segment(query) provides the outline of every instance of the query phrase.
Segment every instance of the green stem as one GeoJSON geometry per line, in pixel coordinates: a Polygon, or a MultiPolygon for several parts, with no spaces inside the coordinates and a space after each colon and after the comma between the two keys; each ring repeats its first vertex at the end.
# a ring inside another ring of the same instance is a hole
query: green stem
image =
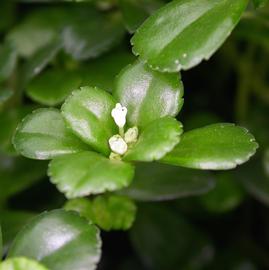
{"type": "Polygon", "coordinates": [[[119,133],[122,138],[124,137],[124,127],[119,127],[119,133]]]}

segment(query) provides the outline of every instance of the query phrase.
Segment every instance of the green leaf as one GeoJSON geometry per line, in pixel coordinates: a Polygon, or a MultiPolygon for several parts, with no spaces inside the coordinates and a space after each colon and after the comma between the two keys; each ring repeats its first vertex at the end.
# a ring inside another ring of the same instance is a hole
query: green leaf
{"type": "Polygon", "coordinates": [[[33,260],[28,258],[22,257],[17,257],[19,258],[14,258],[3,261],[5,262],[0,263],[0,270],[40,270],[48,270],[46,267],[36,261],[33,260]]]}
{"type": "Polygon", "coordinates": [[[214,170],[227,169],[231,169],[247,161],[255,153],[258,146],[253,136],[244,128],[228,123],[220,123],[211,125],[184,133],[179,144],[168,155],[164,157],[163,162],[180,166],[199,169],[209,169],[214,170]]]}
{"type": "Polygon", "coordinates": [[[113,230],[128,230],[132,225],[134,221],[136,213],[136,207],[133,201],[126,197],[114,195],[102,195],[95,198],[91,201],[83,198],[75,199],[67,202],[64,209],[78,211],[80,214],[90,220],[104,230],[108,231],[113,230]]]}
{"type": "Polygon", "coordinates": [[[58,109],[50,109],[38,109],[24,119],[19,125],[13,138],[13,143],[17,151],[28,158],[39,159],[51,159],[57,156],[81,151],[87,149],[87,146],[85,145],[66,128],[64,120],[58,109]]]}
{"type": "Polygon", "coordinates": [[[9,44],[7,43],[0,47],[0,82],[4,81],[8,79],[12,73],[16,65],[17,59],[17,54],[13,47],[9,44]]]}
{"type": "Polygon", "coordinates": [[[119,0],[119,4],[123,17],[126,27],[130,33],[133,33],[143,22],[147,17],[157,9],[161,7],[164,3],[162,1],[158,0],[119,0]]]}
{"type": "Polygon", "coordinates": [[[176,116],[180,110],[183,104],[183,85],[178,74],[163,74],[152,70],[141,62],[137,61],[132,65],[127,66],[117,77],[114,92],[113,94],[120,103],[128,108],[127,120],[129,125],[132,126],[144,127],[154,120],[166,116],[176,116]]]}
{"type": "Polygon", "coordinates": [[[194,170],[169,165],[154,163],[142,163],[136,165],[136,171],[134,179],[129,187],[118,192],[139,201],[157,201],[170,200],[203,194],[209,191],[215,186],[215,182],[207,172],[194,170]]]}
{"type": "Polygon", "coordinates": [[[245,195],[241,185],[237,181],[234,172],[222,172],[216,175],[216,184],[215,188],[210,191],[206,194],[200,197],[201,202],[206,209],[211,212],[216,213],[221,213],[225,212],[230,211],[238,207],[243,200],[245,195]]]}
{"type": "Polygon", "coordinates": [[[32,185],[46,175],[47,164],[43,162],[30,160],[24,158],[18,157],[19,158],[5,157],[0,155],[0,187],[1,185],[0,194],[0,202],[5,200],[14,195],[26,189],[32,185]]]}
{"type": "Polygon", "coordinates": [[[77,60],[84,60],[90,58],[95,58],[107,51],[120,42],[121,39],[123,38],[124,30],[119,14],[115,13],[104,16],[101,14],[95,13],[91,15],[87,14],[88,15],[80,20],[75,21],[66,27],[65,28],[62,35],[63,39],[64,48],[67,53],[72,55],[73,58],[77,60]],[[91,16],[91,20],[89,20],[89,16],[91,16]]]}
{"type": "Polygon", "coordinates": [[[81,153],[72,154],[59,157],[52,160],[49,167],[49,173],[52,183],[56,184],[59,190],[65,194],[67,198],[83,197],[92,194],[102,193],[106,191],[112,191],[120,189],[129,185],[134,175],[134,169],[131,164],[116,160],[110,160],[97,153],[91,152],[79,152],[81,153]]]}
{"type": "Polygon", "coordinates": [[[165,72],[175,72],[184,69],[189,69],[200,63],[204,59],[209,59],[212,55],[222,44],[229,35],[239,20],[249,0],[174,0],[156,12],[150,17],[146,21],[137,31],[131,41],[134,53],[139,56],[150,65],[151,68],[165,72]]]}
{"type": "Polygon", "coordinates": [[[12,90],[3,88],[0,88],[0,111],[2,107],[13,95],[14,93],[12,90]]]}
{"type": "Polygon", "coordinates": [[[264,7],[267,3],[268,5],[268,0],[253,0],[254,6],[257,8],[259,8],[264,7]]]}
{"type": "Polygon", "coordinates": [[[134,61],[135,59],[134,55],[128,52],[121,50],[117,50],[110,53],[96,59],[93,59],[89,62],[88,62],[78,70],[78,71],[82,78],[82,85],[88,85],[100,88],[110,92],[112,92],[114,81],[115,76],[120,72],[122,68],[134,61]]]}
{"type": "Polygon", "coordinates": [[[76,135],[80,137],[84,142],[88,144],[94,149],[105,154],[109,154],[110,152],[108,141],[111,136],[115,134],[116,130],[116,126],[111,115],[111,111],[115,106],[115,102],[112,96],[107,92],[97,88],[87,87],[82,87],[78,90],[74,91],[62,106],[62,113],[66,121],[76,135]]]}
{"type": "Polygon", "coordinates": [[[33,79],[30,83],[27,88],[27,94],[35,101],[44,105],[53,106],[57,105],[63,102],[65,99],[73,90],[78,88],[81,82],[81,79],[79,75],[73,72],[61,69],[51,69],[44,72],[39,76],[33,79]]]}
{"type": "Polygon", "coordinates": [[[96,264],[99,262],[101,253],[101,241],[98,229],[73,212],[67,212],[63,210],[53,210],[55,211],[46,212],[36,217],[18,234],[13,243],[8,254],[9,257],[13,257],[24,256],[35,259],[42,263],[51,270],[75,270],[83,270],[85,269],[92,270],[96,269],[96,264]]]}
{"type": "Polygon", "coordinates": [[[128,151],[124,157],[124,160],[132,161],[149,161],[158,160],[162,158],[174,148],[178,144],[180,140],[180,136],[183,132],[183,128],[182,124],[175,119],[170,117],[165,117],[156,120],[148,124],[148,126],[143,129],[136,144],[128,151]]]}

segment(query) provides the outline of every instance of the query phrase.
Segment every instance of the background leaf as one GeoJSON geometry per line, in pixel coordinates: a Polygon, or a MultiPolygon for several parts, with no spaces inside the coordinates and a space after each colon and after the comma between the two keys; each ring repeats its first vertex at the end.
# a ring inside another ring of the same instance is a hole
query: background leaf
{"type": "Polygon", "coordinates": [[[253,0],[253,2],[256,8],[260,8],[265,6],[268,2],[268,0],[253,0]]]}
{"type": "Polygon", "coordinates": [[[178,198],[193,196],[205,193],[214,188],[215,182],[212,176],[206,172],[182,168],[174,166],[156,163],[139,163],[136,167],[136,173],[133,181],[129,187],[118,192],[139,201],[155,201],[172,200],[178,198]]]}
{"type": "Polygon", "coordinates": [[[24,269],[31,270],[48,270],[48,269],[36,261],[27,258],[21,257],[17,258],[14,258],[3,261],[5,262],[0,263],[0,270],[26,270],[24,269]]]}
{"type": "Polygon", "coordinates": [[[164,74],[154,71],[153,71],[141,62],[137,61],[132,65],[127,66],[117,77],[115,87],[113,94],[120,103],[128,108],[127,119],[129,126],[145,127],[149,123],[156,119],[166,116],[176,116],[180,110],[183,104],[183,85],[178,74],[164,74]]]}
{"type": "Polygon", "coordinates": [[[19,125],[14,136],[13,141],[16,150],[26,157],[36,159],[50,159],[56,156],[65,154],[78,152],[88,148],[86,146],[66,128],[63,117],[57,109],[39,109],[26,117],[19,125]]]}
{"type": "Polygon", "coordinates": [[[67,198],[83,197],[92,194],[102,193],[106,191],[113,191],[128,186],[133,178],[134,170],[133,166],[131,164],[120,161],[114,161],[94,152],[79,152],[81,153],[66,155],[53,159],[49,168],[49,173],[52,183],[56,184],[59,190],[65,194],[67,198]]]}
{"type": "Polygon", "coordinates": [[[100,252],[101,242],[98,229],[73,212],[67,212],[63,210],[55,210],[50,212],[44,213],[34,218],[17,236],[9,251],[8,257],[13,257],[24,256],[35,259],[39,261],[50,269],[53,270],[75,270],[73,269],[82,270],[86,268],[90,270],[96,269],[96,265],[100,258],[100,252]]]}
{"type": "Polygon", "coordinates": [[[182,135],[180,143],[166,156],[164,157],[163,162],[185,167],[200,169],[209,169],[213,170],[226,169],[230,169],[236,167],[236,166],[245,162],[254,154],[258,146],[253,136],[244,128],[227,123],[222,123],[218,124],[214,124],[187,132],[182,135]]]}
{"type": "Polygon", "coordinates": [[[229,35],[239,20],[248,2],[247,0],[186,0],[175,0],[160,9],[150,17],[146,21],[137,31],[131,41],[133,45],[133,51],[149,64],[151,68],[165,72],[175,72],[184,69],[189,69],[200,63],[204,59],[208,59],[221,45],[229,35]]]}

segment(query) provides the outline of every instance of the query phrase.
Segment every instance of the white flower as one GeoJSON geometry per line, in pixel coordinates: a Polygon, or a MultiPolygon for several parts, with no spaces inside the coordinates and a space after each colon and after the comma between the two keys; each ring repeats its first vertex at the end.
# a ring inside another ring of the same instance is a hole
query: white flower
{"type": "Polygon", "coordinates": [[[119,135],[113,135],[109,140],[109,145],[111,149],[113,152],[118,154],[121,155],[125,154],[128,148],[127,144],[126,143],[123,138],[119,135]]]}
{"type": "Polygon", "coordinates": [[[123,128],[126,122],[127,108],[122,106],[120,103],[117,103],[114,109],[112,110],[111,115],[113,118],[115,122],[119,128],[123,128]]]}
{"type": "Polygon", "coordinates": [[[125,142],[128,143],[133,143],[137,141],[138,135],[138,128],[136,127],[132,127],[134,128],[129,128],[125,134],[124,137],[125,142]]]}

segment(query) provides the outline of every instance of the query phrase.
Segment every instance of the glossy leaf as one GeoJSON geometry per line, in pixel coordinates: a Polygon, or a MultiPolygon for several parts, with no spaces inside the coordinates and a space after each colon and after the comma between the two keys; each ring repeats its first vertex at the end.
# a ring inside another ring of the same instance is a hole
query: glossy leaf
{"type": "Polygon", "coordinates": [[[130,33],[133,33],[143,22],[147,17],[157,9],[161,7],[164,3],[162,1],[158,0],[119,0],[119,4],[123,17],[126,27],[130,33]]]}
{"type": "Polygon", "coordinates": [[[64,48],[67,53],[71,54],[74,59],[80,60],[84,60],[90,58],[94,58],[109,50],[121,40],[124,34],[124,30],[119,14],[115,13],[107,16],[102,16],[102,14],[88,14],[87,17],[83,18],[79,21],[75,21],[66,27],[65,28],[62,35],[63,40],[64,48]],[[91,16],[92,20],[89,20],[89,16],[91,16]]]}
{"type": "Polygon", "coordinates": [[[114,195],[100,195],[92,200],[88,200],[83,198],[75,199],[67,202],[64,209],[70,210],[74,210],[78,212],[83,216],[90,220],[104,230],[108,231],[113,230],[125,230],[130,229],[134,221],[136,212],[136,207],[133,201],[126,197],[114,195]]]}
{"type": "Polygon", "coordinates": [[[113,161],[99,154],[92,152],[82,152],[74,154],[66,155],[53,159],[49,168],[49,174],[53,183],[57,185],[58,189],[65,194],[67,198],[83,197],[92,194],[102,193],[106,191],[112,191],[120,189],[129,185],[133,177],[134,169],[132,165],[121,161],[113,161]]]}
{"type": "Polygon", "coordinates": [[[181,123],[177,121],[173,118],[168,117],[164,117],[156,120],[148,124],[148,126],[143,129],[136,144],[129,150],[124,157],[124,160],[148,161],[159,160],[172,150],[180,141],[180,136],[183,131],[183,127],[181,123]]]}
{"type": "Polygon", "coordinates": [[[9,44],[7,43],[0,47],[0,82],[1,82],[9,78],[9,77],[12,73],[15,67],[17,59],[17,54],[13,47],[9,44]]]}
{"type": "Polygon", "coordinates": [[[64,120],[60,113],[57,109],[38,109],[24,119],[19,125],[14,136],[13,141],[15,147],[17,151],[28,158],[39,159],[50,159],[60,155],[78,152],[89,148],[85,145],[66,128],[64,120]]]}
{"type": "Polygon", "coordinates": [[[180,166],[199,169],[209,169],[213,170],[228,169],[234,168],[239,165],[245,162],[255,153],[258,146],[253,136],[244,128],[227,123],[220,123],[207,126],[187,132],[182,135],[180,143],[166,156],[164,157],[163,162],[180,166]]]}
{"type": "Polygon", "coordinates": [[[3,261],[5,262],[0,263],[0,270],[40,270],[48,270],[46,267],[36,261],[33,260],[28,258],[22,257],[17,257],[19,258],[14,258],[3,261]]]}
{"type": "Polygon", "coordinates": [[[156,12],[150,17],[146,21],[137,31],[131,41],[134,53],[139,56],[150,65],[151,68],[165,72],[175,72],[184,69],[189,69],[200,63],[204,59],[209,59],[212,54],[217,50],[229,35],[239,20],[249,1],[246,0],[174,0],[156,12]]]}
{"type": "Polygon", "coordinates": [[[0,191],[0,202],[5,200],[14,195],[26,189],[38,181],[46,175],[46,170],[47,164],[43,162],[30,160],[24,158],[18,157],[19,158],[5,157],[0,155],[0,184],[1,188],[0,191]]]}
{"type": "Polygon", "coordinates": [[[116,130],[116,126],[111,115],[111,111],[115,106],[115,101],[111,95],[101,89],[89,87],[81,87],[81,89],[74,91],[62,106],[62,113],[66,121],[76,135],[80,137],[84,142],[89,144],[92,148],[105,154],[109,154],[110,152],[108,142],[109,138],[115,134],[116,130]]]}
{"type": "Polygon", "coordinates": [[[46,212],[36,217],[25,227],[20,232],[15,239],[9,251],[8,257],[14,257],[23,256],[36,259],[47,267],[52,270],[75,270],[82,270],[87,269],[91,270],[96,269],[96,264],[99,262],[101,250],[100,251],[101,243],[98,229],[73,212],[67,212],[63,210],[55,210],[50,212],[46,212]]]}
{"type": "Polygon", "coordinates": [[[81,80],[80,76],[74,72],[69,71],[60,69],[50,69],[39,76],[33,79],[30,83],[27,88],[27,94],[35,101],[44,105],[50,106],[54,106],[59,104],[63,102],[68,95],[75,89],[76,89],[80,86],[81,80]]]}
{"type": "Polygon", "coordinates": [[[215,183],[211,175],[206,172],[182,168],[175,166],[153,163],[141,163],[136,165],[136,171],[134,179],[130,186],[118,192],[119,193],[140,201],[157,201],[170,200],[203,194],[214,188],[215,183]]]}
{"type": "Polygon", "coordinates": [[[132,65],[128,66],[117,76],[115,88],[113,93],[115,97],[120,103],[128,108],[127,119],[129,126],[133,126],[144,127],[151,122],[156,119],[167,116],[176,116],[180,110],[183,104],[183,85],[178,74],[163,74],[152,70],[141,62],[137,61],[132,65]]]}

